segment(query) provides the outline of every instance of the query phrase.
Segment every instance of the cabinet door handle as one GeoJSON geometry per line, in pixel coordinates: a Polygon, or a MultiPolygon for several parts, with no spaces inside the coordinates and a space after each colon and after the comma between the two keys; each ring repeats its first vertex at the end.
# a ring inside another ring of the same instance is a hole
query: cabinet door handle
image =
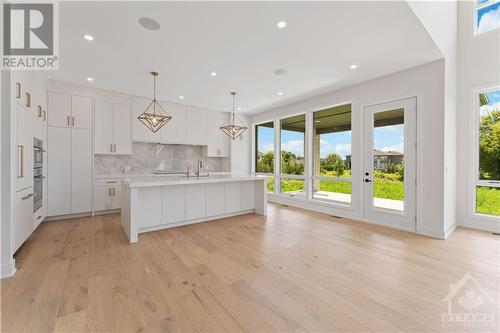
{"type": "Polygon", "coordinates": [[[16,83],[16,98],[19,99],[21,98],[21,83],[16,83]]]}
{"type": "Polygon", "coordinates": [[[46,121],[46,112],[44,109],[43,114],[43,121],[46,121]]]}
{"type": "Polygon", "coordinates": [[[116,154],[117,151],[116,144],[114,144],[114,151],[116,154]]]}
{"type": "Polygon", "coordinates": [[[106,183],[110,184],[114,184],[118,182],[116,181],[106,181],[106,183]]]}
{"type": "Polygon", "coordinates": [[[108,196],[111,196],[111,188],[108,188],[108,196]]]}
{"type": "Polygon", "coordinates": [[[110,144],[110,152],[113,152],[113,146],[114,145],[110,144]]]}
{"type": "Polygon", "coordinates": [[[67,116],[67,125],[70,126],[70,116],[67,116]]]}
{"type": "Polygon", "coordinates": [[[38,117],[41,118],[42,118],[42,106],[40,105],[37,106],[38,112],[38,117]]]}
{"type": "Polygon", "coordinates": [[[28,199],[34,195],[35,194],[31,193],[27,195],[23,197],[22,196],[22,200],[24,200],[28,199]]]}
{"type": "Polygon", "coordinates": [[[75,118],[76,117],[72,116],[72,125],[74,128],[75,124],[75,118]]]}
{"type": "Polygon", "coordinates": [[[115,188],[113,188],[113,198],[115,195],[115,188]]]}
{"type": "Polygon", "coordinates": [[[17,178],[23,178],[24,176],[24,146],[22,145],[18,145],[18,159],[19,163],[18,172],[17,178]]]}
{"type": "Polygon", "coordinates": [[[27,107],[31,107],[31,94],[28,92],[24,93],[26,94],[26,104],[25,104],[27,107]]]}

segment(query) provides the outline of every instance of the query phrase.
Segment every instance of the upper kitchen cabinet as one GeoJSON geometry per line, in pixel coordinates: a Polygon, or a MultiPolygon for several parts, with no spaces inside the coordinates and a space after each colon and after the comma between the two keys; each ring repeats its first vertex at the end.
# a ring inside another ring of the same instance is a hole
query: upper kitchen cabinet
{"type": "Polygon", "coordinates": [[[229,137],[220,130],[220,127],[226,125],[228,122],[228,113],[220,112],[208,112],[208,138],[207,157],[229,157],[229,148],[230,146],[229,137]]]}
{"type": "Polygon", "coordinates": [[[196,145],[207,145],[207,110],[190,106],[186,106],[186,143],[196,145]]]}
{"type": "MultiPolygon", "coordinates": [[[[144,112],[152,100],[147,98],[133,97],[132,100],[132,141],[137,142],[148,142],[159,143],[161,140],[161,130],[154,133],[143,124],[137,117],[144,112]]],[[[168,124],[164,125],[165,126],[169,125],[168,124]]]]}
{"type": "Polygon", "coordinates": [[[94,105],[95,119],[95,154],[131,154],[131,118],[130,105],[96,100],[94,105]]]}
{"type": "Polygon", "coordinates": [[[186,142],[186,106],[184,105],[167,102],[160,101],[160,103],[168,114],[173,117],[160,129],[160,143],[183,144],[186,142]]]}
{"type": "Polygon", "coordinates": [[[92,121],[92,98],[87,96],[80,96],[57,92],[49,91],[48,94],[48,106],[49,110],[48,121],[48,126],[61,127],[71,127],[85,129],[91,129],[92,121]]]}

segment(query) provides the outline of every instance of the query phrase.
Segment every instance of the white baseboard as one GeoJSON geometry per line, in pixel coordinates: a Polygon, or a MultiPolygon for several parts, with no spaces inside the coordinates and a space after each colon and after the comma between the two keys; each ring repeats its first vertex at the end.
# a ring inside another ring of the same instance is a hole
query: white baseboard
{"type": "Polygon", "coordinates": [[[447,239],[453,232],[458,226],[457,224],[454,224],[452,225],[445,230],[444,235],[444,239],[447,239]]]}
{"type": "Polygon", "coordinates": [[[91,216],[92,214],[91,212],[87,212],[85,213],[69,214],[65,215],[51,216],[46,217],[44,221],[44,222],[49,221],[61,220],[68,219],[78,218],[91,216]]]}
{"type": "Polygon", "coordinates": [[[16,270],[15,263],[15,259],[11,259],[11,261],[7,263],[4,263],[0,265],[0,278],[6,278],[11,277],[15,274],[16,270]]]}

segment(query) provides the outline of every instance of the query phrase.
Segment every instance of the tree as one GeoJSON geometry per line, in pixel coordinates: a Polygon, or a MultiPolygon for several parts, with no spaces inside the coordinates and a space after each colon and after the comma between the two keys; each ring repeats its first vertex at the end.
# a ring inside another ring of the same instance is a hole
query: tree
{"type": "Polygon", "coordinates": [[[274,171],[274,153],[273,151],[269,151],[258,158],[257,165],[257,170],[255,171],[262,173],[273,173],[274,171]]]}
{"type": "Polygon", "coordinates": [[[333,171],[335,176],[337,177],[341,177],[343,174],[345,170],[345,165],[344,161],[340,158],[333,163],[333,171]]]}
{"type": "Polygon", "coordinates": [[[480,178],[485,179],[493,179],[497,180],[500,179],[500,110],[495,110],[481,117],[479,136],[479,164],[480,178]]]}
{"type": "Polygon", "coordinates": [[[338,154],[334,153],[329,153],[324,160],[325,165],[334,165],[338,160],[342,160],[342,159],[338,154]]]}

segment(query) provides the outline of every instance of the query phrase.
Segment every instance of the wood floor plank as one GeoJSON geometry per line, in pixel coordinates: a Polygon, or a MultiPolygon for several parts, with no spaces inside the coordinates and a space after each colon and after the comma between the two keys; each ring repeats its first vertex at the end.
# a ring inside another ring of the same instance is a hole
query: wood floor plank
{"type": "Polygon", "coordinates": [[[17,275],[1,281],[1,332],[280,332],[391,332],[400,331],[423,332],[498,332],[500,316],[500,237],[481,231],[459,228],[445,241],[401,231],[293,208],[269,204],[267,217],[251,214],[142,234],[137,244],[129,244],[120,225],[120,214],[114,214],[42,223],[15,255],[17,275]],[[481,327],[469,326],[443,327],[441,315],[447,312],[447,304],[443,300],[452,285],[456,283],[467,273],[471,274],[485,292],[483,310],[495,313],[495,323],[481,327]]]}

